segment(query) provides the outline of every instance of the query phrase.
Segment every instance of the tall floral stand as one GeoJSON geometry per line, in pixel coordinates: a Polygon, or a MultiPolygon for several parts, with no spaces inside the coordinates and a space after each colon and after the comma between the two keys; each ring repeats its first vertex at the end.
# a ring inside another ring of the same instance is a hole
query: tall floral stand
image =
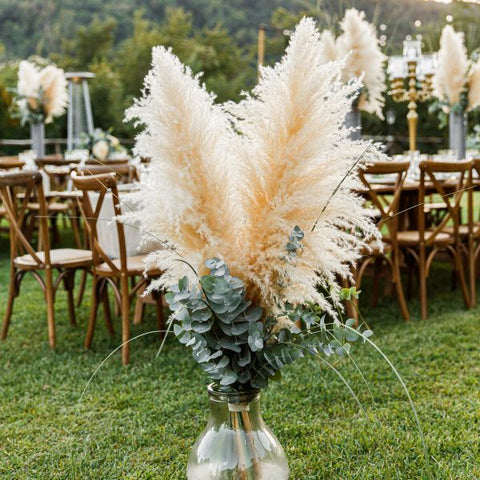
{"type": "Polygon", "coordinates": [[[361,111],[356,107],[352,105],[352,108],[347,114],[345,118],[345,127],[348,128],[355,129],[351,131],[350,138],[354,140],[357,140],[361,138],[361,111]]]}
{"type": "Polygon", "coordinates": [[[33,151],[35,151],[37,157],[41,158],[45,156],[45,125],[42,121],[38,123],[31,123],[30,127],[31,137],[31,147],[33,151]]]}
{"type": "Polygon", "coordinates": [[[458,160],[463,160],[466,156],[466,116],[463,111],[459,112],[451,111],[449,115],[449,148],[455,152],[458,160]]]}

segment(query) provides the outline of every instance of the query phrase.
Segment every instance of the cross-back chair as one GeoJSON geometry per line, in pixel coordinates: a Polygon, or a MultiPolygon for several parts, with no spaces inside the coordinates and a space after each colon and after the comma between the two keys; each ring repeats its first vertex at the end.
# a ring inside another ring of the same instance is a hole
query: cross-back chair
{"type": "Polygon", "coordinates": [[[134,166],[127,163],[112,163],[108,164],[91,164],[80,167],[77,170],[78,175],[98,175],[112,173],[116,174],[117,183],[130,183],[135,180],[138,180],[138,176],[136,170],[134,166]]]}
{"type": "Polygon", "coordinates": [[[382,264],[386,263],[390,272],[390,281],[395,288],[398,302],[404,319],[408,321],[410,317],[405,300],[400,273],[400,258],[397,237],[399,220],[398,215],[402,189],[408,172],[409,162],[377,162],[359,169],[359,177],[365,189],[365,196],[378,213],[377,227],[382,232],[383,250],[377,242],[369,244],[369,250],[365,252],[356,270],[355,275],[356,287],[360,288],[363,276],[368,266],[373,262],[375,266],[374,291],[373,302],[376,303],[378,296],[378,279],[382,264]],[[387,176],[392,178],[395,186],[393,196],[382,194],[382,183],[387,176]]]}
{"type": "Polygon", "coordinates": [[[475,192],[480,190],[480,159],[474,159],[472,162],[472,167],[470,180],[471,182],[468,197],[468,205],[467,209],[468,213],[468,252],[469,274],[469,279],[470,299],[472,308],[476,306],[476,284],[478,268],[478,264],[480,253],[480,218],[475,218],[474,214],[475,208],[474,200],[475,192]]]}
{"type": "MultiPolygon", "coordinates": [[[[99,221],[113,220],[99,218],[106,196],[111,194],[115,215],[122,215],[115,174],[111,172],[106,174],[85,176],[72,174],[73,186],[83,193],[80,203],[80,207],[88,233],[93,256],[93,277],[91,310],[87,334],[85,340],[85,347],[90,348],[93,337],[99,303],[107,294],[107,288],[110,287],[114,293],[116,302],[120,307],[122,323],[122,361],[125,365],[129,362],[130,346],[128,342],[130,338],[130,309],[136,299],[141,302],[139,295],[147,286],[152,278],[158,277],[162,272],[153,269],[144,274],[145,267],[142,262],[147,255],[127,256],[124,225],[116,221],[116,232],[119,248],[119,258],[111,259],[105,252],[100,243],[97,226],[99,221]],[[98,197],[96,203],[92,202],[92,193],[96,193],[98,197]]],[[[156,313],[159,329],[163,328],[163,310],[161,294],[157,294],[155,298],[156,313]]]]}
{"type": "Polygon", "coordinates": [[[22,169],[24,165],[24,162],[20,160],[18,156],[0,156],[0,170],[22,169]]]}
{"type": "Polygon", "coordinates": [[[67,248],[57,249],[51,249],[47,219],[48,212],[42,184],[42,175],[38,172],[14,172],[0,175],[0,197],[3,203],[9,223],[10,233],[10,273],[8,297],[1,338],[6,339],[12,314],[15,297],[19,296],[21,283],[24,277],[28,273],[32,274],[39,284],[44,294],[47,307],[48,337],[50,346],[54,349],[56,341],[54,305],[57,290],[62,282],[67,292],[68,307],[71,324],[76,325],[73,293],[75,272],[79,269],[88,270],[92,264],[92,255],[89,250],[71,249],[67,248]],[[38,231],[38,239],[42,246],[42,251],[37,251],[34,247],[31,240],[24,234],[24,224],[28,211],[28,206],[33,196],[38,203],[38,219],[36,223],[38,231]],[[58,273],[54,279],[54,271],[58,273]],[[24,193],[20,198],[19,192],[24,193]]]}
{"type": "Polygon", "coordinates": [[[422,161],[420,165],[420,178],[418,204],[417,209],[418,230],[399,231],[397,235],[398,246],[407,256],[410,276],[414,266],[417,267],[422,318],[426,320],[428,316],[427,297],[427,280],[434,258],[441,252],[447,252],[451,258],[455,275],[459,280],[465,305],[469,308],[470,302],[466,283],[462,258],[462,248],[460,234],[460,208],[462,200],[468,189],[470,174],[470,161],[422,161]],[[427,229],[426,213],[424,206],[426,197],[430,192],[441,197],[447,211],[439,223],[427,229]],[[449,175],[449,180],[442,178],[449,175]]]}

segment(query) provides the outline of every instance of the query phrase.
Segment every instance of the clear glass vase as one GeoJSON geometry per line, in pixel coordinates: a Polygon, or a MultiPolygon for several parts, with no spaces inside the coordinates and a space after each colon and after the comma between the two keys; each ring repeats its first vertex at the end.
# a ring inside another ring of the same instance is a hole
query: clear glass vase
{"type": "Polygon", "coordinates": [[[192,450],[187,467],[187,480],[286,480],[289,476],[289,470],[286,456],[279,442],[263,421],[260,409],[260,390],[237,393],[223,393],[215,384],[211,384],[208,388],[210,411],[209,419],[206,427],[196,442],[192,450]]]}
{"type": "Polygon", "coordinates": [[[32,149],[36,154],[36,158],[41,158],[45,156],[45,125],[42,121],[38,123],[30,123],[31,139],[31,143],[32,149]]]}

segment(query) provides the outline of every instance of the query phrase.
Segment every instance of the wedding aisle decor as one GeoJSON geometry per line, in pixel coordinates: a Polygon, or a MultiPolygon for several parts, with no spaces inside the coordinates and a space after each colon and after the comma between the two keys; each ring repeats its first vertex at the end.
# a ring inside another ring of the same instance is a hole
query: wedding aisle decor
{"type": "Polygon", "coordinates": [[[41,69],[33,63],[25,60],[19,63],[18,80],[14,105],[17,110],[16,114],[20,119],[22,125],[29,124],[31,129],[32,147],[38,157],[43,157],[45,153],[44,144],[44,129],[45,123],[49,123],[55,118],[63,114],[68,103],[67,82],[63,70],[53,65],[49,65],[41,69]]]}
{"type": "Polygon", "coordinates": [[[382,110],[385,102],[383,93],[386,89],[386,79],[384,67],[387,58],[381,51],[375,27],[365,19],[365,13],[352,8],[346,10],[344,18],[340,23],[342,33],[336,40],[331,32],[327,30],[322,33],[322,40],[324,44],[324,50],[323,61],[330,61],[345,58],[345,64],[342,70],[342,78],[345,83],[353,79],[360,80],[360,88],[355,100],[352,105],[352,110],[347,116],[347,126],[356,127],[359,136],[361,127],[360,116],[360,111],[365,111],[374,114],[383,119],[382,110]]]}
{"type": "Polygon", "coordinates": [[[140,221],[146,238],[153,237],[162,241],[164,248],[149,254],[147,265],[165,272],[150,288],[168,290],[166,297],[172,312],[168,326],[182,344],[191,349],[196,361],[213,383],[208,388],[211,419],[193,448],[187,470],[188,479],[288,479],[288,465],[282,447],[260,417],[259,394],[273,380],[279,380],[282,368],[305,355],[314,355],[330,366],[328,356],[350,354],[350,342],[370,336],[371,331],[352,328],[353,320],[342,321],[342,301],[356,293],[354,289],[342,289],[340,279],[346,279],[368,241],[379,235],[360,197],[353,193],[359,185],[354,173],[361,163],[383,156],[373,143],[352,139],[343,124],[356,92],[361,88],[360,78],[342,81],[345,59],[320,64],[325,49],[313,19],[303,19],[298,25],[282,60],[273,67],[263,67],[258,85],[239,103],[218,104],[197,77],[165,47],[153,48],[152,68],[145,78],[144,94],[127,112],[127,120],[133,120],[144,129],[136,138],[135,154],[151,158],[151,171],[148,184],[142,184],[138,197],[142,208],[124,216],[123,222],[140,221]]]}
{"type": "Polygon", "coordinates": [[[439,51],[437,52],[435,73],[433,79],[434,94],[439,101],[434,107],[444,115],[449,114],[449,129],[450,149],[456,151],[459,159],[464,159],[466,152],[466,113],[480,106],[480,60],[475,63],[469,60],[464,42],[464,33],[456,32],[451,25],[446,25],[442,31],[439,51]]]}

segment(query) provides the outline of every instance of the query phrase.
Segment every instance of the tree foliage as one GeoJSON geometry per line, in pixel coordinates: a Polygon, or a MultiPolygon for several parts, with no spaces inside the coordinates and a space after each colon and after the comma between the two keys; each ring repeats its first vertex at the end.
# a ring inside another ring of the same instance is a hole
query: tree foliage
{"type": "MultiPolygon", "coordinates": [[[[250,89],[256,81],[257,33],[259,23],[267,24],[266,63],[273,63],[283,53],[288,40],[288,33],[303,15],[313,16],[322,28],[336,29],[345,9],[354,6],[365,11],[368,18],[378,25],[385,24],[387,37],[386,54],[398,53],[405,35],[423,33],[426,51],[436,49],[440,32],[447,14],[452,14],[455,29],[465,31],[467,47],[470,53],[478,53],[480,45],[477,19],[480,6],[456,1],[449,5],[415,0],[389,0],[381,3],[371,0],[240,0],[231,3],[221,0],[114,0],[84,0],[80,9],[76,0],[27,0],[16,2],[0,0],[0,109],[0,137],[11,138],[28,136],[7,114],[11,98],[8,89],[15,86],[15,62],[34,56],[45,57],[66,70],[90,70],[98,75],[90,84],[95,124],[104,129],[112,128],[119,136],[133,136],[133,126],[123,124],[123,111],[141,91],[144,76],[150,67],[152,47],[159,44],[170,46],[175,54],[196,73],[202,71],[207,88],[215,92],[219,101],[239,98],[241,91],[250,89]],[[417,18],[423,23],[418,29],[412,25],[417,18]]],[[[373,118],[364,117],[365,131],[374,135],[385,132],[386,126],[373,118]]],[[[48,128],[47,136],[64,136],[66,127],[61,120],[48,128]]],[[[422,122],[423,135],[431,135],[437,125],[422,122]]],[[[387,108],[393,108],[403,117],[403,107],[387,101],[387,108]]],[[[403,119],[398,124],[398,131],[406,131],[403,119]]]]}

